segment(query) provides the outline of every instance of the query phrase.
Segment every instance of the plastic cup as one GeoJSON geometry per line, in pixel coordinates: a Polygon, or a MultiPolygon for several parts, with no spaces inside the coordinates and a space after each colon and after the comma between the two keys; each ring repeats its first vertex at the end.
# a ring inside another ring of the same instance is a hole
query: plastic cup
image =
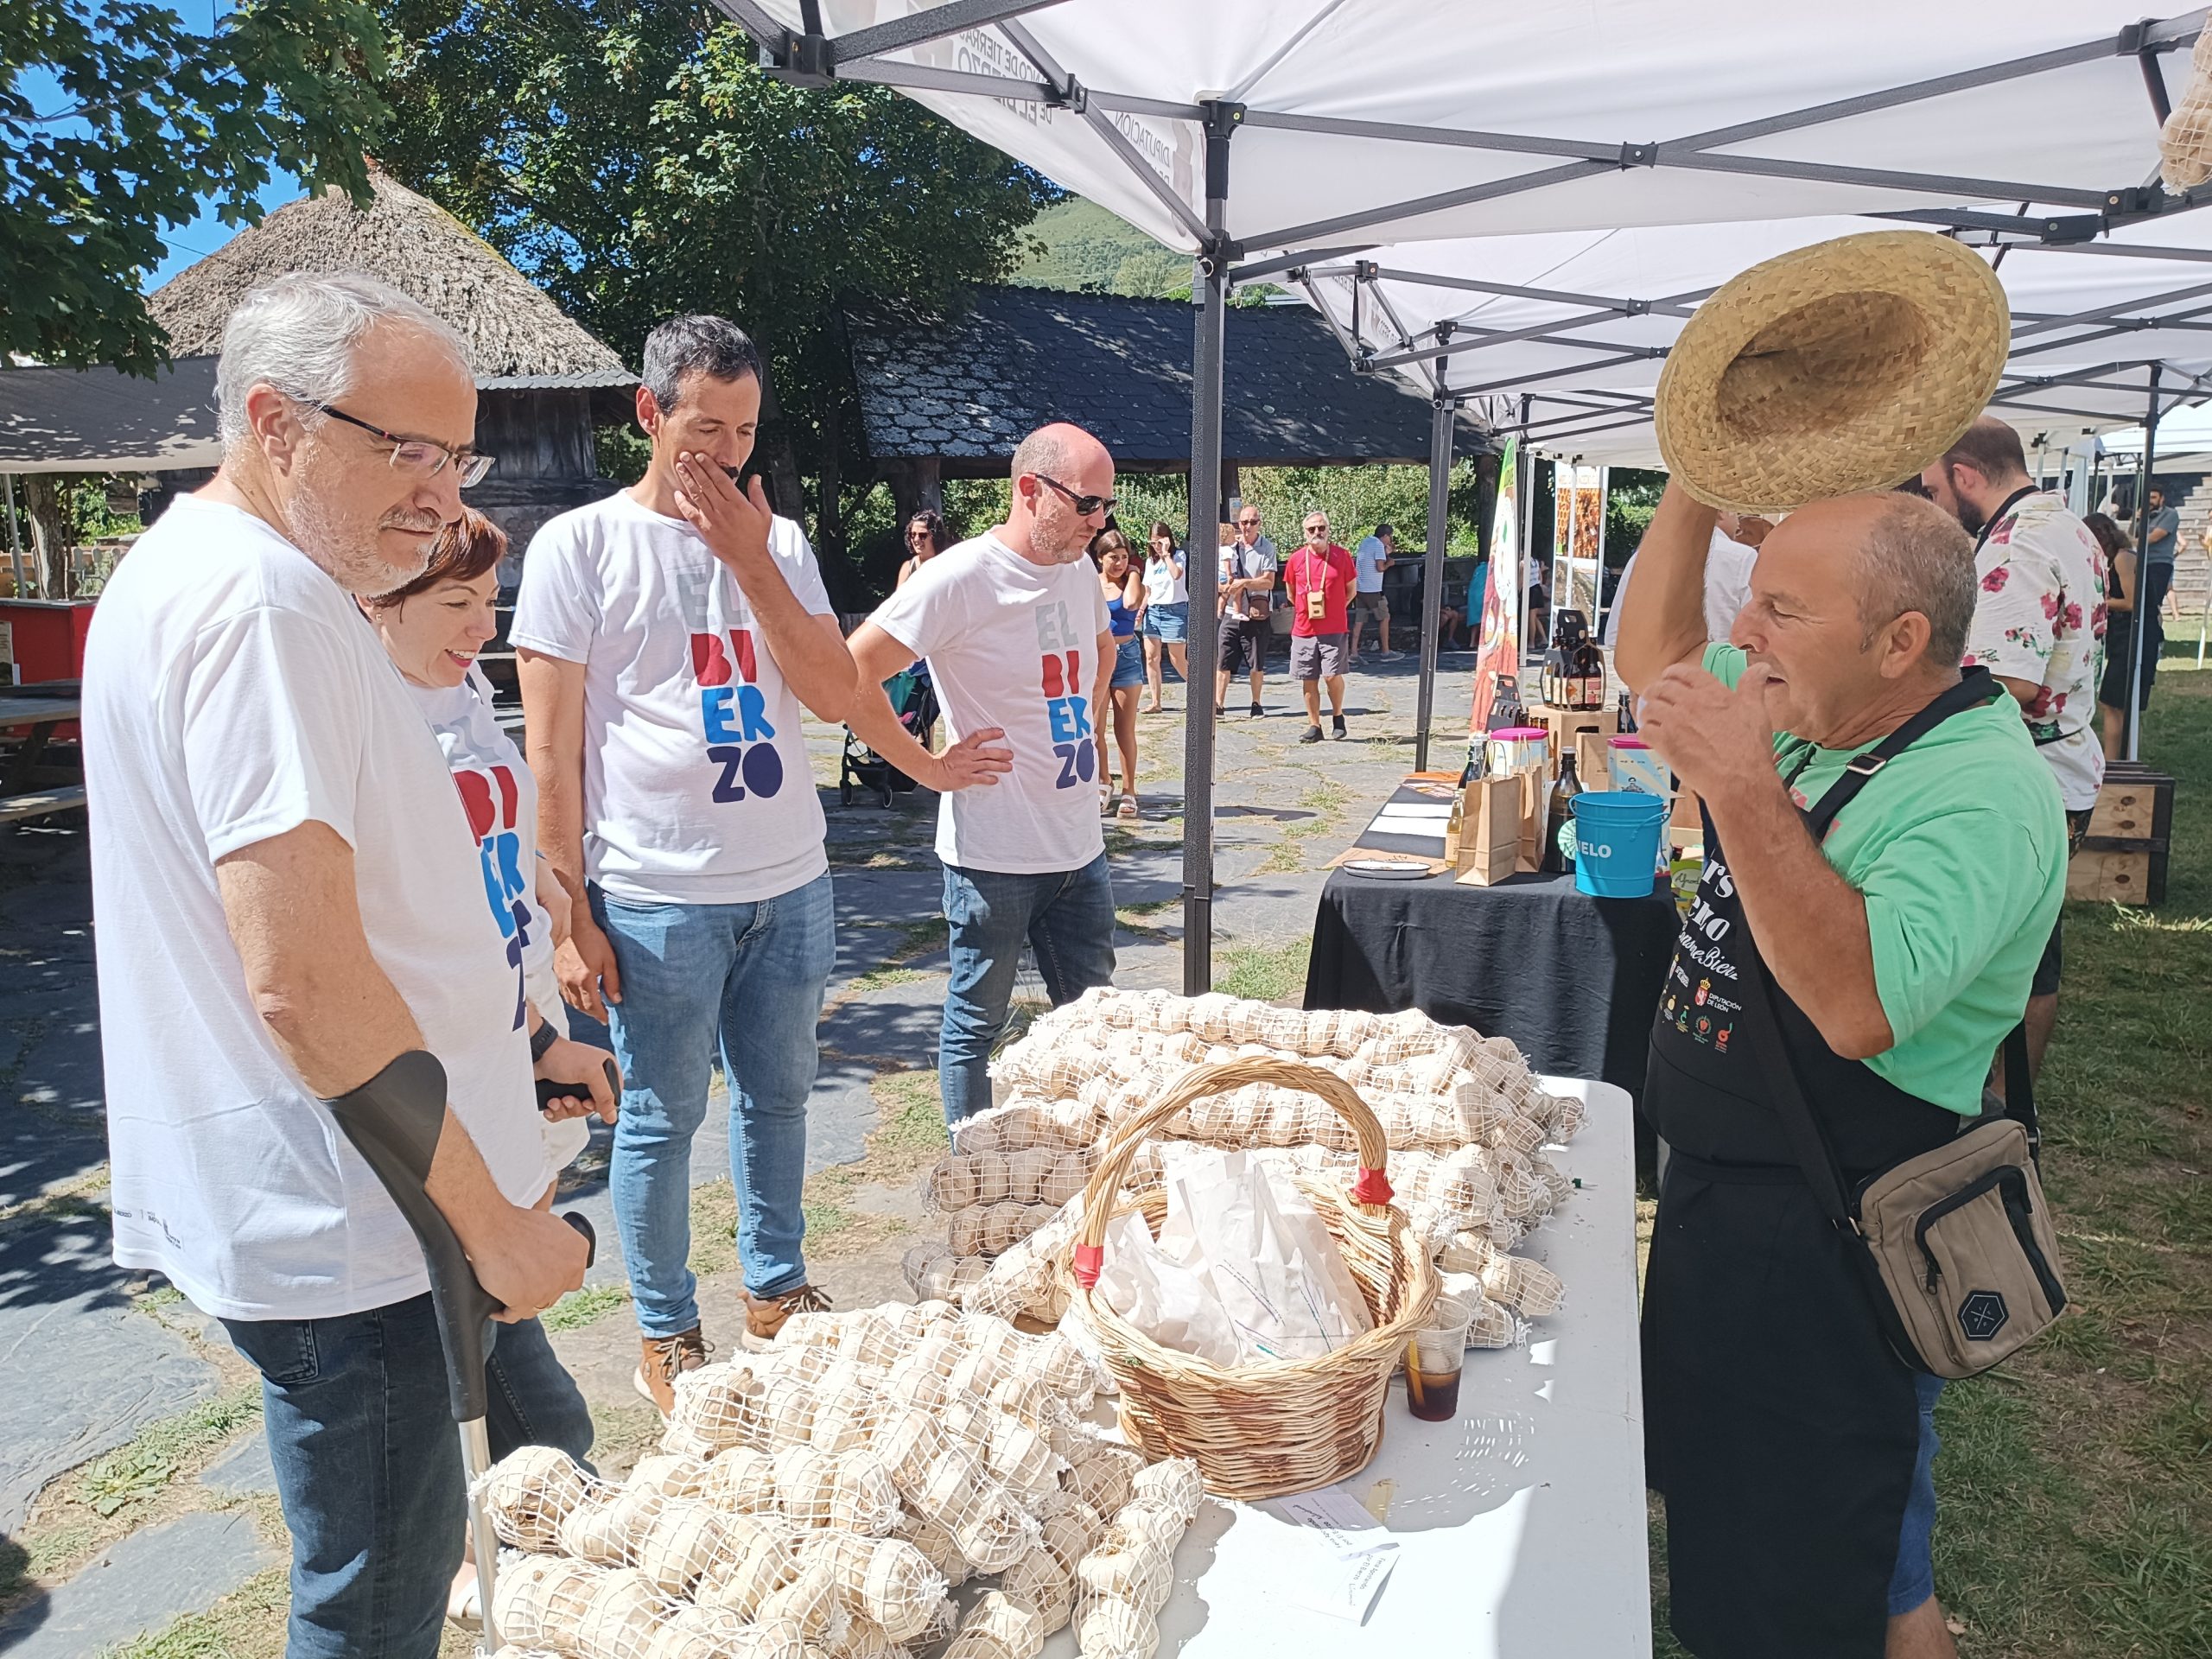
{"type": "Polygon", "coordinates": [[[1472,1311],[1455,1300],[1438,1297],[1428,1325],[1414,1333],[1408,1344],[1405,1362],[1408,1408],[1414,1417],[1426,1421],[1449,1421],[1458,1415],[1459,1386],[1472,1311]]]}

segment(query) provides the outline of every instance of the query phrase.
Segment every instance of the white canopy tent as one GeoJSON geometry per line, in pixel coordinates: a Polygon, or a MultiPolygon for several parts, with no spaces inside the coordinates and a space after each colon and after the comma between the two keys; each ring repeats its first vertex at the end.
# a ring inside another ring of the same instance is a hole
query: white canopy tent
{"type": "MultiPolygon", "coordinates": [[[[2155,21],[2111,0],[1969,0],[1942,10],[1893,0],[1794,12],[1751,0],[1592,0],[1582,7],[1504,10],[1391,0],[715,0],[754,37],[772,71],[802,85],[853,79],[894,86],[972,133],[1197,258],[1190,553],[1208,562],[1219,486],[1223,310],[1230,285],[1373,257],[1376,249],[1483,240],[1432,256],[1452,270],[1375,258],[1377,268],[1549,291],[1486,296],[1534,307],[1520,324],[1483,315],[1494,358],[1471,377],[1433,332],[1463,301],[1433,283],[1382,280],[1378,311],[1401,310],[1371,366],[1416,366],[1434,397],[1429,546],[1442,549],[1453,408],[1491,391],[1585,397],[1588,440],[1618,410],[1629,430],[1682,311],[1735,270],[1693,235],[1675,244],[1681,289],[1640,265],[1554,284],[1539,263],[1517,277],[1493,275],[1495,239],[1581,234],[1580,254],[1603,262],[1590,232],[1640,232],[1664,241],[1670,228],[1866,214],[2043,245],[2097,249],[2116,234],[2212,203],[2212,188],[2170,194],[2156,181],[2158,127],[2168,111],[2164,58],[2194,44],[2204,12],[2155,21]],[[1603,321],[1621,352],[1562,345],[1603,321]],[[1592,376],[1634,365],[1642,370],[1617,388],[1592,376]],[[1406,312],[1414,288],[1447,295],[1406,312]]],[[[1211,985],[1212,725],[1195,698],[1185,736],[1185,990],[1211,985]]],[[[2124,392],[2120,354],[2097,351],[2067,314],[2044,366],[2069,403],[2124,392]]],[[[1429,727],[1441,559],[1429,560],[1417,742],[1429,727]]],[[[1211,658],[1215,619],[1204,606],[1192,616],[1192,656],[1211,658]]],[[[2185,243],[2168,290],[2191,288],[2185,243]]],[[[2156,289],[2135,288],[2113,315],[2133,314],[2156,289]]]]}

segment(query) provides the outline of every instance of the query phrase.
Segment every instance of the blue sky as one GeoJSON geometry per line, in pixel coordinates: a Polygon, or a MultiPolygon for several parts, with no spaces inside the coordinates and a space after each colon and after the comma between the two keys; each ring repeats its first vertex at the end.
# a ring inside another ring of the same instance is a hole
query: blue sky
{"type": "MultiPolygon", "coordinates": [[[[207,205],[191,222],[165,232],[166,254],[161,264],[146,276],[144,289],[150,293],[181,270],[218,248],[236,233],[237,227],[224,225],[207,205]]],[[[54,110],[65,101],[65,95],[52,75],[41,70],[32,69],[23,72],[18,85],[37,111],[54,110]]],[[[224,0],[168,0],[169,9],[178,13],[188,27],[212,33],[217,17],[234,9],[224,0]]],[[[302,191],[296,176],[279,172],[260,194],[263,209],[270,210],[297,197],[302,191]]]]}

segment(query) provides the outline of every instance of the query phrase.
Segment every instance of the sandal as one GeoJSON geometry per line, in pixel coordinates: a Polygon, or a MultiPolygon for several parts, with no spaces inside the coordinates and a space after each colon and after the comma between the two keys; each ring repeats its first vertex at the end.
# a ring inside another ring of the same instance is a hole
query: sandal
{"type": "Polygon", "coordinates": [[[1125,793],[1116,814],[1117,820],[1136,822],[1140,815],[1136,796],[1132,792],[1125,793]]]}

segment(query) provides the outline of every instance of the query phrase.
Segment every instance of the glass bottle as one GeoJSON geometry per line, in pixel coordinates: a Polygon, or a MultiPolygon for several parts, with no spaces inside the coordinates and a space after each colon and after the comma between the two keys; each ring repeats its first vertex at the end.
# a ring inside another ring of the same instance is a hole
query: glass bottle
{"type": "Polygon", "coordinates": [[[1573,801],[1583,791],[1577,776],[1574,755],[1567,752],[1560,756],[1560,772],[1550,793],[1541,868],[1548,873],[1563,874],[1572,868],[1574,860],[1573,801]]]}

